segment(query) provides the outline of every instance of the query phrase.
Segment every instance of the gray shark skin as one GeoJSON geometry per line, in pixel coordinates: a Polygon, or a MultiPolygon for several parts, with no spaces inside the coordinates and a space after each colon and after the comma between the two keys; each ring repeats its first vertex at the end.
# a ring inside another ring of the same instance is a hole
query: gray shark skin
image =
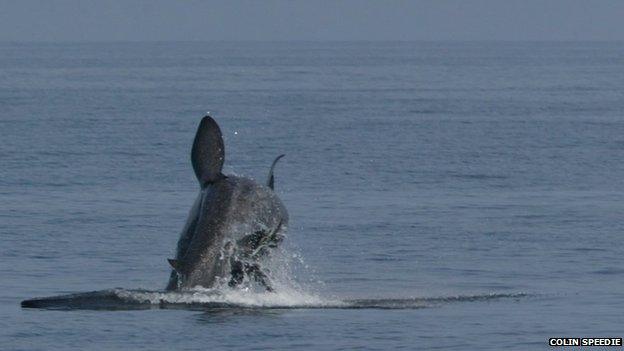
{"type": "Polygon", "coordinates": [[[266,185],[261,185],[248,178],[236,176],[226,176],[221,173],[224,160],[224,146],[221,132],[217,124],[209,115],[202,119],[196,134],[191,154],[192,165],[200,185],[200,192],[190,212],[177,244],[176,257],[168,261],[173,268],[166,290],[182,290],[197,287],[210,288],[224,282],[233,288],[247,281],[255,281],[269,291],[273,290],[261,261],[274,248],[281,242],[288,220],[287,210],[273,190],[274,178],[273,172],[275,164],[283,155],[278,156],[272,164],[266,185]]]}

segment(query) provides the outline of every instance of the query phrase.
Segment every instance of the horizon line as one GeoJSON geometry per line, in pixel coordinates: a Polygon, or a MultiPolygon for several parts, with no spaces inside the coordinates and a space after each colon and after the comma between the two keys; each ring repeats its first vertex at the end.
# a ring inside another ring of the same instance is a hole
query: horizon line
{"type": "Polygon", "coordinates": [[[233,39],[182,40],[110,40],[105,40],[0,40],[0,43],[29,44],[63,44],[116,43],[437,43],[441,42],[452,43],[617,43],[624,42],[624,39],[468,39],[464,40],[452,39],[425,39],[407,40],[385,39],[376,40],[356,39],[298,39],[276,40],[233,39]]]}

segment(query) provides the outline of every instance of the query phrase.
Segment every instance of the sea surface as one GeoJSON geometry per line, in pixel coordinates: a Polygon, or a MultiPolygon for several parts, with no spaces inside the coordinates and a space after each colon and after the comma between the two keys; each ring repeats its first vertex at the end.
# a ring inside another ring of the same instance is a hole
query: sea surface
{"type": "Polygon", "coordinates": [[[622,43],[546,42],[295,42],[289,43],[237,42],[139,43],[0,43],[0,349],[5,350],[392,350],[519,350],[548,349],[549,337],[624,337],[624,47],[622,43]],[[276,170],[276,190],[290,212],[290,225],[278,265],[280,291],[268,295],[242,291],[197,292],[194,308],[161,308],[159,295],[147,309],[24,309],[19,302],[28,298],[111,289],[125,294],[158,294],[166,285],[177,239],[198,189],[190,163],[190,148],[198,122],[208,112],[219,122],[226,142],[226,173],[250,176],[264,183],[273,157],[286,153],[276,170]]]}

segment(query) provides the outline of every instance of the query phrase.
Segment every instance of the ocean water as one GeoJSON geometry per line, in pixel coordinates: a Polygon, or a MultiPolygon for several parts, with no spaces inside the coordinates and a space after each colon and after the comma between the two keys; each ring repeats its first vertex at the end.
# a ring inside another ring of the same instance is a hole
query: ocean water
{"type": "Polygon", "coordinates": [[[257,350],[443,349],[453,350],[548,349],[548,337],[624,337],[624,47],[619,43],[395,43],[357,42],[323,43],[0,43],[0,348],[4,350],[183,350],[206,349],[257,350]],[[271,295],[222,290],[218,296],[198,292],[192,308],[161,308],[159,291],[165,287],[177,239],[198,189],[188,157],[197,122],[207,111],[219,122],[226,142],[226,173],[244,174],[263,182],[273,157],[286,152],[276,171],[276,189],[291,214],[288,235],[276,266],[282,289],[271,295]],[[53,310],[20,308],[21,299],[111,289],[118,294],[152,294],[154,304],[145,309],[53,310]]]}

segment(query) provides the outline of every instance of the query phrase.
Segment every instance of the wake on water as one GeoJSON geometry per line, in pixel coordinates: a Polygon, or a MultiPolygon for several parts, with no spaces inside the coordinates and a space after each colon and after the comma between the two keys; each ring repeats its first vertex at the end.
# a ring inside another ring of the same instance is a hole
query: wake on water
{"type": "Polygon", "coordinates": [[[519,299],[529,295],[524,293],[502,294],[463,295],[440,297],[422,297],[395,299],[323,299],[318,296],[302,294],[298,292],[290,291],[275,293],[257,293],[234,289],[227,291],[211,289],[197,289],[181,292],[172,292],[141,290],[133,290],[116,288],[113,289],[28,300],[23,301],[21,305],[25,308],[38,308],[60,310],[73,310],[77,309],[96,310],[176,309],[202,310],[213,309],[233,309],[237,308],[254,309],[414,309],[432,307],[450,303],[464,302],[487,301],[501,299],[519,299]]]}
{"type": "MultiPolygon", "coordinates": [[[[328,298],[316,293],[310,293],[292,279],[291,262],[285,262],[284,255],[280,255],[281,269],[273,270],[271,275],[276,288],[274,292],[268,292],[254,287],[251,281],[241,287],[231,288],[224,283],[215,288],[197,288],[180,291],[166,291],[118,288],[32,299],[22,301],[21,306],[25,308],[37,308],[57,310],[122,310],[167,309],[207,310],[214,309],[414,309],[432,307],[450,303],[484,301],[503,299],[517,299],[529,296],[525,293],[493,293],[489,294],[430,297],[351,299],[328,298]]],[[[296,254],[290,258],[297,258],[296,254]]],[[[277,263],[273,260],[273,267],[277,263]]]]}
{"type": "Polygon", "coordinates": [[[353,299],[328,298],[319,293],[309,292],[315,290],[297,282],[295,271],[308,271],[300,255],[291,253],[299,251],[293,248],[287,249],[282,247],[269,257],[263,261],[275,290],[270,293],[252,281],[246,280],[239,286],[232,288],[228,286],[229,277],[223,278],[215,288],[203,288],[199,287],[177,291],[167,291],[118,288],[23,300],[21,304],[22,308],[36,308],[58,310],[124,310],[169,309],[208,310],[215,309],[414,309],[432,307],[450,303],[484,301],[503,299],[517,299],[529,296],[525,293],[499,293],[434,297],[385,298],[353,299]]]}

